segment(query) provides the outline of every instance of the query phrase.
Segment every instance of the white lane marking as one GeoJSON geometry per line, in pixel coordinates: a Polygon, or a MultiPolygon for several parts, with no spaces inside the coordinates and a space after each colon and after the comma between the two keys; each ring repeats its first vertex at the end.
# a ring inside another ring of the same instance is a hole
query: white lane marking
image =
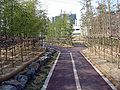
{"type": "Polygon", "coordinates": [[[105,76],[92,64],[82,52],[80,50],[80,52],[85,58],[93,67],[99,74],[105,81],[113,90],[117,90],[117,89],[105,76]]]}
{"type": "Polygon", "coordinates": [[[66,54],[71,54],[69,53],[63,53],[65,52],[61,53],[65,55],[66,54]]]}
{"type": "Polygon", "coordinates": [[[47,77],[47,79],[46,79],[44,84],[41,90],[46,90],[49,82],[54,70],[57,63],[60,55],[61,54],[60,50],[59,53],[51,69],[47,77]]]}
{"type": "Polygon", "coordinates": [[[77,72],[75,64],[72,53],[70,52],[71,59],[72,61],[73,69],[75,80],[76,85],[77,89],[78,90],[82,90],[80,84],[77,72]]]}

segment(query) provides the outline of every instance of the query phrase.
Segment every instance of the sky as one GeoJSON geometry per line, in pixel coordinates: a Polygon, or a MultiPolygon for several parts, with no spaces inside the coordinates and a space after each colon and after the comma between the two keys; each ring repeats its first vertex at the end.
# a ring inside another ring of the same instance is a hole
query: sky
{"type": "MultiPolygon", "coordinates": [[[[83,0],[39,0],[42,4],[43,9],[46,9],[49,17],[52,17],[57,16],[61,13],[61,9],[64,13],[64,11],[69,14],[70,13],[76,14],[77,16],[77,20],[79,20],[81,16],[80,9],[81,11],[82,5],[82,4],[78,2],[83,0]]],[[[102,1],[100,0],[92,0],[92,5],[93,7],[97,7],[98,5],[98,1],[102,1]]],[[[117,0],[111,0],[111,3],[113,3],[117,0]]]]}
{"type": "Polygon", "coordinates": [[[78,0],[41,0],[41,4],[42,3],[44,8],[46,8],[48,12],[48,16],[50,17],[59,15],[62,9],[62,12],[70,13],[77,14],[78,19],[80,16],[80,10],[81,6],[79,2],[78,4],[78,0]]]}
{"type": "MultiPolygon", "coordinates": [[[[69,14],[70,13],[78,15],[77,16],[77,21],[79,21],[80,17],[81,16],[80,11],[82,7],[82,5],[78,2],[81,0],[40,0],[41,4],[42,2],[42,6],[45,10],[46,8],[48,12],[47,12],[49,17],[53,17],[59,15],[61,12],[62,9],[62,12],[65,12],[69,14]]],[[[92,3],[95,7],[97,4],[96,2],[92,2],[92,3]]],[[[96,0],[92,0],[94,1],[96,0]]]]}

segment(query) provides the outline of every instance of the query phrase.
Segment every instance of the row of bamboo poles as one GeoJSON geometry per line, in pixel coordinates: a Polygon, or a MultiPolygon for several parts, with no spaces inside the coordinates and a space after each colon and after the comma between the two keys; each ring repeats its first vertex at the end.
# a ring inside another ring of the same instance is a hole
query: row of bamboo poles
{"type": "Polygon", "coordinates": [[[36,54],[34,53],[40,50],[40,40],[37,38],[22,38],[14,37],[14,39],[9,38],[8,40],[8,37],[5,41],[4,37],[2,41],[2,37],[1,35],[0,44],[0,73],[1,71],[0,75],[2,75],[6,73],[6,70],[10,71],[7,69],[11,68],[15,68],[13,67],[19,66],[24,62],[28,61],[32,55],[36,54]]]}
{"type": "MultiPolygon", "coordinates": [[[[119,28],[120,24],[120,16],[119,1],[117,0],[116,3],[116,10],[111,11],[111,0],[102,0],[102,1],[98,3],[98,6],[95,11],[96,11],[96,15],[90,16],[89,17],[90,22],[87,27],[87,34],[85,36],[85,44],[88,46],[91,53],[95,53],[95,55],[99,54],[99,58],[102,58],[108,61],[108,62],[115,63],[116,63],[118,68],[120,68],[120,26],[119,28]]],[[[88,7],[86,4],[86,9],[87,11],[85,12],[90,12],[94,13],[91,7],[88,7]]],[[[90,0],[89,0],[90,3],[92,1],[90,0]]],[[[87,1],[88,1],[88,0],[85,0],[87,1]]],[[[87,3],[89,2],[85,2],[87,3]]]]}
{"type": "MultiPolygon", "coordinates": [[[[40,44],[42,44],[42,40],[44,40],[38,36],[34,35],[33,32],[36,33],[38,33],[37,30],[33,29],[34,30],[30,29],[32,28],[30,23],[35,19],[37,18],[39,19],[36,14],[36,4],[37,0],[28,0],[28,2],[23,0],[23,2],[18,0],[0,0],[0,75],[3,75],[10,72],[10,69],[15,69],[15,68],[20,66],[23,62],[27,62],[31,56],[35,54],[35,52],[36,52],[41,49],[40,44]],[[33,9],[29,8],[30,9],[27,9],[27,5],[32,7],[33,6],[34,6],[33,9]],[[24,4],[26,4],[26,7],[24,7],[24,4]],[[29,29],[32,31],[30,32],[29,29]],[[30,27],[29,28],[25,28],[28,27],[30,27]]],[[[39,29],[37,26],[36,27],[39,31],[39,29]]],[[[37,21],[36,24],[34,21],[35,25],[36,25],[37,21]]]]}

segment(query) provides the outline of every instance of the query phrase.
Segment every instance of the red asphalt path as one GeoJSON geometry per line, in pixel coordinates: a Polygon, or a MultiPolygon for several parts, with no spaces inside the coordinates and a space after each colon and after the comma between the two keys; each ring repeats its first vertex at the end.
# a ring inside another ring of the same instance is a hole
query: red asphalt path
{"type": "Polygon", "coordinates": [[[76,87],[74,78],[74,74],[72,68],[72,63],[70,58],[70,54],[68,53],[69,54],[62,53],[61,54],[58,61],[52,76],[49,82],[48,86],[46,90],[76,90],[76,87]]]}
{"type": "Polygon", "coordinates": [[[79,52],[81,48],[84,48],[82,47],[74,47],[76,48],[67,49],[63,48],[59,48],[59,49],[61,52],[61,54],[56,65],[52,75],[49,82],[46,90],[113,90],[105,81],[97,72],[92,66],[84,57],[80,52],[79,52]],[[76,80],[76,78],[74,74],[72,62],[70,54],[71,51],[75,65],[78,77],[78,80],[80,84],[81,88],[82,89],[77,89],[76,86],[75,78],[76,80]]]}

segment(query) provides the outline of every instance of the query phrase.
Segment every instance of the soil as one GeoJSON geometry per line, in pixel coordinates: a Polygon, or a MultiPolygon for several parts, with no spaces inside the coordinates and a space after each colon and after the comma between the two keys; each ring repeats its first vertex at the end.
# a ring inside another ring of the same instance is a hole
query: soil
{"type": "MultiPolygon", "coordinates": [[[[10,59],[8,60],[4,60],[4,59],[0,61],[2,62],[0,66],[1,66],[0,69],[0,82],[1,82],[10,78],[11,78],[11,75],[15,75],[21,71],[23,69],[25,68],[23,67],[27,67],[24,65],[28,65],[30,63],[42,54],[45,50],[46,49],[41,50],[43,49],[39,49],[35,51],[30,51],[32,52],[26,55],[27,56],[23,56],[23,61],[21,60],[21,56],[22,55],[18,54],[18,57],[14,57],[11,61],[10,59]]],[[[26,52],[24,52],[24,55],[25,55],[26,52]]]]}

